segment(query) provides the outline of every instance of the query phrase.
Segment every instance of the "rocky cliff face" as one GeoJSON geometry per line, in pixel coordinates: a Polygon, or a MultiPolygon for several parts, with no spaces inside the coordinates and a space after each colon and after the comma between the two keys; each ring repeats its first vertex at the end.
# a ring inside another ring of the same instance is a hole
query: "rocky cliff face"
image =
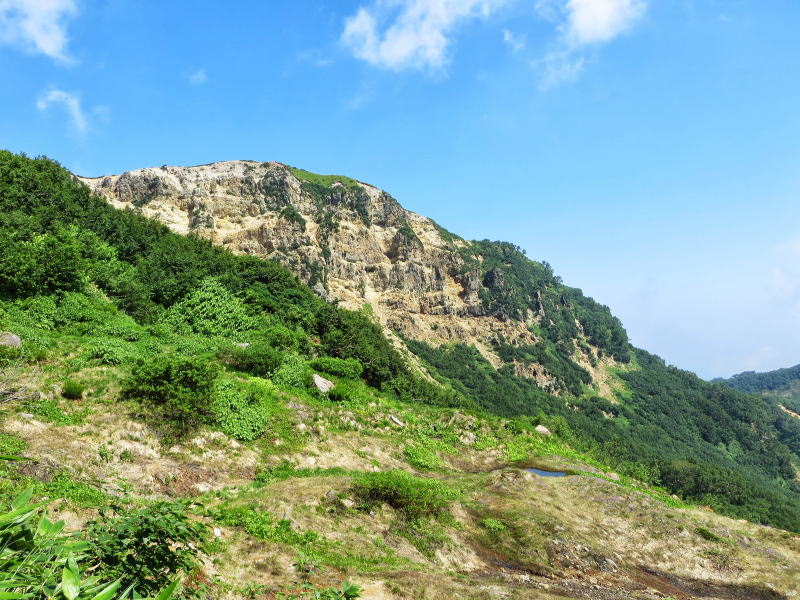
{"type": "MultiPolygon", "coordinates": [[[[355,310],[367,303],[387,331],[435,345],[447,342],[474,344],[496,367],[503,363],[492,349],[497,340],[517,346],[537,343],[536,326],[545,317],[538,290],[529,309],[512,317],[486,303],[486,295],[497,294],[506,284],[501,269],[482,270],[480,257],[473,252],[472,244],[440,228],[434,221],[404,209],[393,197],[378,188],[341,176],[320,176],[274,162],[229,161],[200,166],[149,168],[96,178],[81,178],[95,193],[108,199],[115,207],[133,209],[162,222],[178,233],[202,236],[237,253],[254,255],[283,263],[322,296],[355,310]]],[[[544,390],[558,392],[558,384],[542,365],[515,365],[519,373],[536,380],[544,390]]],[[[596,352],[585,343],[575,361],[593,365],[596,352]]]]}

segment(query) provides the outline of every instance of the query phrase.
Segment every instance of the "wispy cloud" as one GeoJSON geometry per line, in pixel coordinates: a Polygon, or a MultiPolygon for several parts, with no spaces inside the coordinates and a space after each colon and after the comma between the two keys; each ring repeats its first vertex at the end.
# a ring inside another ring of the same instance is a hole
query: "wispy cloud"
{"type": "Polygon", "coordinates": [[[502,31],[503,36],[503,40],[511,49],[515,54],[525,48],[525,41],[524,37],[520,37],[514,34],[510,31],[504,28],[502,31]]]}
{"type": "Polygon", "coordinates": [[[208,76],[205,69],[203,68],[194,71],[189,73],[185,76],[189,82],[194,85],[200,85],[205,84],[208,80],[208,76]]]}
{"type": "Polygon", "coordinates": [[[72,126],[79,134],[85,133],[88,128],[88,121],[82,108],[80,99],[74,94],[58,89],[53,89],[38,99],[36,103],[38,110],[45,111],[53,105],[61,105],[66,112],[72,126]]]}
{"type": "Polygon", "coordinates": [[[610,41],[628,31],[639,21],[646,11],[647,5],[645,0],[538,0],[535,6],[537,13],[543,18],[556,24],[559,35],[555,48],[533,64],[541,71],[541,87],[545,89],[577,79],[586,63],[586,52],[592,48],[610,41]]]}
{"type": "Polygon", "coordinates": [[[66,24],[77,12],[75,0],[0,0],[0,44],[16,46],[27,52],[46,55],[62,63],[67,63],[72,61],[67,52],[68,38],[66,24]]]}
{"type": "Polygon", "coordinates": [[[453,30],[460,23],[473,19],[486,18],[510,0],[375,0],[368,6],[361,6],[356,13],[346,20],[341,40],[357,57],[377,67],[395,70],[410,69],[441,69],[449,61],[448,50],[453,30]]]}

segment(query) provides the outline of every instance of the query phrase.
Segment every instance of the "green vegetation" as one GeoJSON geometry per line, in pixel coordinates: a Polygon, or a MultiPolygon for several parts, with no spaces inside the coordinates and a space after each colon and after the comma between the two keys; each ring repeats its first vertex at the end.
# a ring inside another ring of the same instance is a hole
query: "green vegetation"
{"type": "Polygon", "coordinates": [[[80,383],[73,380],[65,380],[63,387],[62,394],[64,398],[72,400],[78,400],[82,398],[84,391],[84,387],[80,383]]]}
{"type": "Polygon", "coordinates": [[[212,406],[215,382],[220,373],[220,367],[214,363],[182,356],[157,356],[135,365],[130,376],[123,384],[123,396],[141,402],[153,424],[163,431],[168,442],[180,439],[194,432],[212,416],[212,406]]]}
{"type": "MultiPolygon", "coordinates": [[[[55,597],[64,566],[88,598],[107,579],[146,597],[165,587],[180,573],[192,573],[183,594],[201,599],[206,589],[223,590],[222,583],[201,578],[201,552],[213,547],[215,564],[227,560],[226,552],[253,544],[269,570],[272,551],[304,554],[296,587],[252,588],[271,598],[357,598],[358,588],[318,579],[317,563],[347,574],[420,566],[397,556],[387,540],[416,547],[415,560],[432,560],[462,526],[463,535],[534,574],[551,572],[542,537],[553,533],[546,518],[528,529],[522,511],[483,505],[477,490],[501,493],[506,474],[528,476],[508,466],[567,460],[566,472],[592,471],[591,480],[628,496],[679,508],[671,493],[727,514],[800,532],[800,486],[794,477],[800,460],[800,424],[772,403],[703,381],[629,345],[623,328],[607,309],[561,283],[546,263],[531,262],[512,245],[488,242],[461,244],[465,267],[484,281],[483,303],[491,315],[528,320],[537,343],[523,345],[499,335],[491,348],[507,365],[497,370],[473,347],[455,343],[438,348],[406,339],[436,381],[422,377],[391,344],[368,309],[348,311],[320,300],[281,266],[251,257],[233,255],[193,236],[181,237],[135,213],[111,209],[52,161],[0,153],[0,330],[18,333],[24,346],[0,353],[0,414],[19,431],[58,431],[76,447],[90,445],[75,464],[26,461],[0,464],[0,500],[10,499],[29,486],[33,498],[58,498],[62,507],[94,523],[73,537],[92,544],[74,557],[75,568],[59,554],[58,572],[32,571],[55,597]],[[356,550],[347,545],[369,520],[368,510],[389,521],[382,531],[356,550]],[[90,430],[118,418],[120,438],[97,439],[90,430]],[[199,493],[200,505],[152,501],[153,497],[199,493]],[[314,371],[334,380],[334,390],[322,395],[310,383],[314,371]],[[600,397],[589,371],[607,374],[609,397],[600,397]],[[515,370],[540,368],[545,390],[515,370]],[[209,541],[203,524],[212,521],[227,531],[209,541]],[[339,524],[352,519],[332,536],[314,523],[339,524]],[[307,492],[305,503],[283,511],[299,490],[307,492]],[[466,465],[474,458],[488,473],[473,473],[466,465]],[[350,461],[331,464],[327,453],[350,461]],[[378,471],[383,464],[407,470],[378,471]],[[127,482],[118,472],[138,474],[127,482]],[[542,423],[551,435],[535,432],[542,423]]],[[[316,203],[342,204],[366,218],[369,198],[359,182],[295,174],[316,203]]],[[[11,434],[0,434],[0,456],[26,455],[26,444],[11,434]]],[[[712,543],[724,538],[710,529],[694,528],[699,536],[712,543]]]]}
{"type": "MultiPolygon", "coordinates": [[[[8,509],[0,514],[0,573],[3,598],[11,599],[22,598],[68,600],[120,600],[131,597],[132,590],[148,591],[160,600],[170,600],[178,581],[171,582],[164,572],[158,579],[164,585],[156,587],[150,586],[130,573],[125,573],[125,578],[132,583],[124,586],[121,579],[115,579],[96,573],[87,559],[87,553],[98,541],[95,536],[65,533],[65,521],[52,522],[43,513],[45,502],[32,503],[33,489],[29,487],[12,500],[8,509]]],[[[160,545],[153,541],[152,546],[160,545]]]]}
{"type": "Polygon", "coordinates": [[[89,553],[101,565],[100,574],[104,579],[117,579],[125,587],[131,586],[135,594],[150,596],[167,586],[176,572],[188,573],[197,567],[202,545],[207,539],[206,527],[201,523],[188,517],[185,506],[179,503],[156,502],[141,508],[118,506],[101,511],[99,518],[88,525],[89,553]]]}
{"type": "Polygon", "coordinates": [[[427,517],[440,517],[444,515],[449,501],[455,498],[455,492],[438,480],[414,476],[404,471],[395,470],[391,471],[364,474],[357,477],[354,484],[355,495],[366,509],[383,504],[390,506],[411,520],[427,517]]]}

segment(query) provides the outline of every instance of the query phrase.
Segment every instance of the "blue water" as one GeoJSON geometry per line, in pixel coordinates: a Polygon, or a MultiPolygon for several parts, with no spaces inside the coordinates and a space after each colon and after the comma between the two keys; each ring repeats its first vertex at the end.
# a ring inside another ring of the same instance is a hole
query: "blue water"
{"type": "Polygon", "coordinates": [[[559,471],[549,471],[533,468],[527,468],[526,470],[528,471],[544,477],[562,477],[567,475],[567,473],[559,471]]]}

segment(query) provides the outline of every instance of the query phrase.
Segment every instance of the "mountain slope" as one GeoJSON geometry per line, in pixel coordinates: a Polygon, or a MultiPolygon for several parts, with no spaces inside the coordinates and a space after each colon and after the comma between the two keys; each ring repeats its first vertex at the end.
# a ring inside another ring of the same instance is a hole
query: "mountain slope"
{"type": "Polygon", "coordinates": [[[795,366],[767,372],[757,372],[751,371],[739,373],[727,379],[717,379],[713,381],[722,383],[741,392],[762,394],[784,399],[794,406],[800,407],[800,364],[795,366]]]}
{"type": "Polygon", "coordinates": [[[485,272],[482,303],[499,324],[523,318],[520,307],[541,302],[545,316],[528,326],[536,342],[524,346],[493,338],[485,350],[507,364],[496,368],[474,345],[398,337],[438,383],[423,378],[383,334],[368,307],[353,312],[326,303],[278,263],[236,255],[195,236],[180,236],[153,220],[112,207],[52,161],[0,153],[0,333],[0,376],[0,455],[23,453],[28,460],[0,464],[0,503],[7,503],[26,487],[34,500],[58,499],[50,507],[87,545],[86,563],[103,581],[121,577],[142,589],[160,589],[181,569],[189,571],[183,597],[252,598],[256,596],[342,598],[342,579],[351,576],[368,587],[367,598],[598,598],[622,600],[632,597],[791,598],[799,570],[797,536],[687,506],[671,493],[731,515],[800,532],[800,501],[794,475],[800,426],[778,409],[752,396],[707,383],[627,344],[611,363],[614,339],[590,321],[608,312],[565,286],[541,264],[529,262],[509,244],[471,243],[469,247],[485,272]],[[169,568],[157,561],[149,571],[124,567],[151,554],[150,539],[176,540],[177,544],[158,544],[159,553],[189,550],[203,561],[169,568]],[[608,398],[596,396],[578,361],[590,353],[608,374],[608,398]],[[562,382],[554,396],[518,367],[542,365],[562,382]],[[110,524],[82,526],[102,509],[110,524]],[[560,471],[555,478],[534,476],[527,467],[560,471]],[[190,536],[205,528],[214,534],[206,543],[190,536]]]}
{"type": "Polygon", "coordinates": [[[800,453],[800,427],[778,408],[701,380],[629,345],[623,327],[607,308],[562,283],[547,264],[528,260],[516,246],[501,242],[469,242],[444,230],[431,220],[405,210],[384,191],[346,177],[317,175],[278,163],[235,161],[192,167],[148,168],[113,176],[82,180],[117,207],[131,209],[166,223],[172,230],[208,239],[235,252],[272,259],[285,264],[321,296],[354,309],[368,303],[388,336],[400,338],[430,375],[461,396],[494,413],[509,416],[546,414],[563,420],[585,452],[612,458],[617,468],[738,516],[799,527],[800,489],[796,477],[800,453]]]}
{"type": "MultiPolygon", "coordinates": [[[[0,182],[4,255],[0,259],[0,292],[12,298],[75,291],[89,281],[138,323],[174,329],[186,312],[202,322],[203,314],[224,314],[226,309],[203,304],[223,297],[232,314],[252,314],[239,328],[202,326],[201,331],[235,333],[240,341],[253,323],[260,324],[250,337],[300,353],[301,363],[321,355],[359,360],[366,382],[401,397],[428,404],[470,406],[529,423],[546,419],[583,452],[637,478],[667,486],[673,491],[736,516],[800,530],[800,491],[795,476],[800,450],[800,425],[780,409],[666,365],[658,358],[629,347],[621,324],[602,306],[563,284],[545,264],[530,261],[509,243],[459,241],[422,218],[412,219],[396,202],[372,188],[340,194],[343,183],[365,189],[353,180],[315,176],[273,163],[257,165],[284,183],[269,192],[282,203],[278,209],[252,207],[253,224],[242,207],[254,205],[252,196],[225,196],[210,214],[244,215],[245,239],[262,232],[262,245],[296,227],[290,238],[312,229],[306,216],[326,214],[339,225],[330,232],[332,270],[348,268],[383,280],[375,273],[439,273],[440,285],[464,272],[479,283],[474,302],[455,294],[455,301],[474,310],[431,315],[420,301],[415,312],[390,310],[392,297],[428,298],[429,288],[396,287],[405,277],[387,281],[373,308],[352,312],[327,305],[276,264],[250,256],[237,257],[193,236],[179,236],[129,211],[119,211],[94,197],[55,164],[4,154],[0,182]],[[397,326],[396,344],[402,341],[440,386],[425,379],[396,352],[370,320],[378,315],[385,331],[397,326]],[[346,242],[360,239],[370,241],[373,261],[366,265],[351,259],[346,242]],[[438,250],[428,251],[414,240],[436,230],[438,250]],[[453,275],[435,262],[442,254],[460,265],[453,275]],[[327,190],[316,201],[302,185],[311,181],[327,190]],[[428,322],[434,338],[415,336],[418,322],[428,322]],[[399,238],[404,242],[381,247],[380,240],[399,238]],[[333,233],[339,230],[350,231],[341,240],[333,233]],[[467,342],[454,339],[468,331],[467,342]]],[[[133,176],[95,180],[96,187],[149,190],[140,205],[166,221],[190,214],[191,197],[224,189],[239,190],[249,163],[224,163],[207,167],[215,176],[208,181],[193,170],[164,168],[140,172],[138,184],[121,184],[133,176]],[[174,178],[190,187],[177,192],[165,182],[174,178]],[[184,201],[187,212],[172,203],[184,201]]],[[[307,254],[318,247],[308,242],[307,254]]],[[[237,240],[235,228],[227,234],[237,240]]]]}
{"type": "Polygon", "coordinates": [[[233,161],[187,168],[173,167],[152,168],[84,180],[94,192],[107,197],[117,208],[133,208],[168,225],[175,232],[198,235],[235,252],[267,258],[284,264],[323,297],[338,300],[345,308],[356,309],[368,302],[385,331],[437,346],[448,341],[474,345],[495,367],[504,364],[495,346],[539,346],[548,351],[550,366],[540,361],[511,361],[517,371],[536,379],[541,388],[556,394],[577,386],[555,370],[579,370],[584,383],[595,381],[599,392],[605,379],[604,369],[594,369],[599,359],[604,365],[628,359],[627,338],[619,322],[608,311],[574,289],[564,286],[547,265],[529,261],[511,244],[466,241],[442,229],[431,220],[404,209],[390,195],[374,187],[343,176],[320,176],[277,163],[233,161]]]}

